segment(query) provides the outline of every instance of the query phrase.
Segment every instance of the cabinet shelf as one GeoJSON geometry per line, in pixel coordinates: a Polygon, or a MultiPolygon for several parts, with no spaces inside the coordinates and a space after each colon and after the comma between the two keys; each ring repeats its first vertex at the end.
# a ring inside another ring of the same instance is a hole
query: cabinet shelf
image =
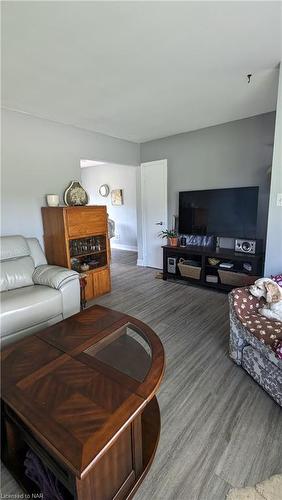
{"type": "Polygon", "coordinates": [[[231,272],[238,273],[242,273],[248,275],[255,275],[257,274],[252,271],[249,271],[244,269],[244,268],[239,269],[237,268],[227,268],[219,267],[219,265],[205,265],[205,268],[218,271],[218,270],[231,272]]]}
{"type": "Polygon", "coordinates": [[[102,253],[106,253],[107,251],[105,248],[104,250],[94,251],[89,252],[76,255],[72,255],[69,257],[74,258],[79,258],[88,256],[92,255],[96,255],[102,253]]]}

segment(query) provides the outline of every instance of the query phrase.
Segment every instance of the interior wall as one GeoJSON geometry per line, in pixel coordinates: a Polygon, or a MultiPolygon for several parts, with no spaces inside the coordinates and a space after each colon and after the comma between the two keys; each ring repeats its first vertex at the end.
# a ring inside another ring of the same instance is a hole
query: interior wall
{"type": "Polygon", "coordinates": [[[277,197],[279,193],[282,198],[282,66],[280,63],[278,92],[274,145],[270,194],[268,218],[266,251],[265,262],[265,276],[269,276],[282,273],[282,206],[277,204],[277,197]]]}
{"type": "Polygon", "coordinates": [[[59,194],[61,203],[64,190],[72,179],[80,179],[81,174],[80,163],[80,158],[94,158],[98,160],[120,163],[127,165],[138,165],[140,161],[140,148],[138,144],[91,132],[74,127],[36,118],[26,114],[11,111],[3,110],[2,115],[2,214],[1,235],[21,234],[27,236],[37,236],[42,243],[42,236],[41,207],[46,205],[45,194],[59,194]]]}
{"type": "Polygon", "coordinates": [[[89,195],[91,204],[106,205],[109,217],[115,221],[116,229],[116,237],[111,239],[111,246],[115,248],[122,248],[128,250],[137,250],[137,231],[136,208],[136,173],[137,167],[132,166],[108,164],[103,165],[81,168],[81,175],[82,183],[89,195]],[[123,189],[123,205],[119,206],[113,206],[111,202],[111,189],[123,189]],[[99,194],[99,187],[103,184],[107,184],[110,189],[110,193],[108,197],[104,197],[99,194]]]}
{"type": "MultiPolygon", "coordinates": [[[[173,215],[178,215],[178,191],[191,190],[251,186],[259,185],[258,230],[257,237],[265,239],[266,233],[270,183],[270,176],[267,172],[272,161],[275,113],[273,112],[245,119],[227,123],[195,131],[159,139],[141,144],[141,163],[162,159],[168,159],[168,223],[172,227],[173,215]]],[[[139,259],[142,260],[142,249],[139,237],[139,259]]]]}

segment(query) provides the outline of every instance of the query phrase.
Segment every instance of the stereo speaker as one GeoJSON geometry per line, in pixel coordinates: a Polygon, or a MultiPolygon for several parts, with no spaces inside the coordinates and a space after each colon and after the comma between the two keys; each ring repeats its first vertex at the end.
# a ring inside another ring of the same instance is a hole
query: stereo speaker
{"type": "Polygon", "coordinates": [[[240,239],[236,239],[235,242],[235,252],[239,252],[247,254],[255,254],[261,251],[261,240],[256,240],[240,239]]]}
{"type": "Polygon", "coordinates": [[[167,262],[167,269],[168,273],[176,274],[176,268],[177,258],[173,257],[168,257],[167,262]]]}

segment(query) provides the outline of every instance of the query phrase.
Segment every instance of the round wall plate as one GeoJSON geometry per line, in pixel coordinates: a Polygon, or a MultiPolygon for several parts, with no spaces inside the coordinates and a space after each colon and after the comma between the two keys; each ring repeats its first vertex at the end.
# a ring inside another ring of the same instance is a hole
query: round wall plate
{"type": "Polygon", "coordinates": [[[99,194],[104,197],[107,197],[109,194],[110,190],[108,185],[106,184],[104,184],[100,186],[99,190],[99,194]]]}

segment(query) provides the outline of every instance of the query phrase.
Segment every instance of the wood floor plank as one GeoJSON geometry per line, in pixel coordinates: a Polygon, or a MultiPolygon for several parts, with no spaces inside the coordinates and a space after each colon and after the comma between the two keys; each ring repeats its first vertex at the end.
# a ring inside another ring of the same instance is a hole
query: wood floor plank
{"type": "Polygon", "coordinates": [[[282,467],[281,432],[281,411],[278,406],[274,408],[270,400],[264,400],[257,394],[252,399],[252,403],[251,408],[244,409],[233,428],[230,440],[216,468],[216,473],[223,479],[230,482],[234,486],[243,486],[245,483],[254,484],[260,481],[262,477],[266,478],[275,473],[281,473],[282,467]],[[245,460],[249,455],[249,450],[250,442],[252,445],[252,460],[245,460]],[[276,446],[272,446],[274,442],[280,443],[280,449],[276,446]],[[267,460],[262,460],[262,454],[265,459],[267,460]]]}
{"type": "MultiPolygon", "coordinates": [[[[113,308],[137,317],[150,325],[162,339],[166,353],[166,374],[158,395],[161,412],[162,424],[160,443],[151,470],[135,496],[135,500],[223,500],[231,486],[251,485],[281,471],[282,429],[281,409],[246,372],[231,361],[228,355],[228,342],[229,328],[227,295],[215,291],[157,279],[155,269],[136,267],[136,253],[112,250],[112,292],[92,302],[113,308]]],[[[9,473],[3,475],[6,493],[9,473]]],[[[15,492],[9,482],[10,494],[15,492]]]]}

